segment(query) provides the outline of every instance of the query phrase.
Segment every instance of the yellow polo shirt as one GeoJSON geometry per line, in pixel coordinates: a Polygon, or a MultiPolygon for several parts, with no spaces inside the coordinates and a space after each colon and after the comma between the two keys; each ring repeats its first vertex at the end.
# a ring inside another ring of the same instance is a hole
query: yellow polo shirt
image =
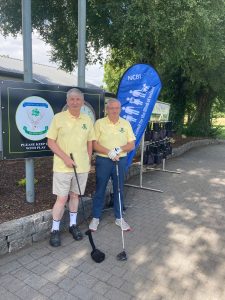
{"type": "MultiPolygon", "coordinates": [[[[88,172],[90,169],[89,158],[87,150],[87,142],[95,139],[93,124],[91,120],[86,114],[80,113],[80,116],[77,118],[70,114],[68,110],[59,113],[54,116],[51,124],[46,136],[51,139],[55,140],[59,146],[66,154],[70,155],[71,152],[77,165],[76,169],[78,173],[88,172]]],[[[73,169],[66,166],[61,158],[54,154],[53,169],[54,172],[73,172],[73,169]]]]}
{"type": "MultiPolygon", "coordinates": [[[[104,118],[97,120],[94,126],[95,132],[96,141],[101,145],[111,150],[115,148],[116,147],[120,147],[125,145],[129,142],[136,140],[136,139],[131,126],[129,122],[126,120],[120,117],[117,123],[114,124],[114,123],[110,121],[108,117],[104,117],[104,118]]],[[[128,154],[125,152],[121,152],[120,155],[122,157],[126,156],[128,154]]],[[[101,153],[96,154],[103,157],[107,157],[108,156],[101,153]]]]}

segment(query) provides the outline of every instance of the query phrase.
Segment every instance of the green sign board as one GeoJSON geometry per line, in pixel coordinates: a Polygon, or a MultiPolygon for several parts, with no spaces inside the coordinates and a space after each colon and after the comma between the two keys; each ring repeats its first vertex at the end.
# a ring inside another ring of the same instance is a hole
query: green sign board
{"type": "MultiPolygon", "coordinates": [[[[65,86],[25,83],[9,81],[3,81],[0,83],[1,95],[1,104],[2,134],[2,145],[3,159],[15,159],[33,157],[51,156],[53,154],[48,147],[47,144],[46,134],[54,114],[66,109],[66,93],[71,87],[65,86]]],[[[79,88],[84,94],[85,104],[82,108],[82,111],[90,116],[93,121],[104,116],[104,94],[102,90],[96,89],[79,88]]]]}
{"type": "Polygon", "coordinates": [[[149,120],[154,121],[168,121],[169,119],[170,108],[170,104],[165,102],[157,101],[155,104],[155,105],[152,112],[151,119],[149,120]]]}

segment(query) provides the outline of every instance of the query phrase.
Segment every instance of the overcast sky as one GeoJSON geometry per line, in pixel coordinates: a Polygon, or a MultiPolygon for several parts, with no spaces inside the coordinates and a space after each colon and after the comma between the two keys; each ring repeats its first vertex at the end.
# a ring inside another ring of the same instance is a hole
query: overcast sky
{"type": "MultiPolygon", "coordinates": [[[[5,39],[4,37],[0,35],[0,55],[7,55],[12,58],[23,59],[23,43],[21,35],[16,38],[10,36],[5,39]]],[[[34,63],[38,63],[58,67],[55,63],[50,62],[50,52],[51,48],[50,45],[46,44],[40,39],[36,33],[32,37],[32,58],[34,63]]],[[[103,68],[98,64],[94,65],[88,66],[86,68],[86,81],[94,84],[99,86],[103,84],[102,82],[103,78],[103,68]]]]}

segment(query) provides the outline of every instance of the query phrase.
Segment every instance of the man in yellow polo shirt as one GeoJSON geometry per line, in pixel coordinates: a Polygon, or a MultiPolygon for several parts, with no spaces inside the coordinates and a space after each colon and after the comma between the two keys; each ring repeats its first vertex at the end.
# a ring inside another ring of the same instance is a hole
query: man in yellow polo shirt
{"type": "Polygon", "coordinates": [[[122,223],[122,230],[129,231],[130,227],[125,221],[120,214],[118,191],[118,184],[115,161],[118,161],[121,198],[121,207],[123,207],[123,189],[126,165],[126,157],[128,152],[134,149],[135,145],[135,136],[129,122],[119,116],[121,111],[121,103],[116,99],[109,99],[106,107],[107,117],[97,120],[94,127],[96,139],[93,143],[94,150],[97,152],[96,161],[96,192],[93,199],[93,218],[89,226],[92,231],[96,231],[98,226],[104,204],[105,192],[110,176],[113,180],[114,202],[114,212],[116,225],[121,226],[122,223]]]}
{"type": "Polygon", "coordinates": [[[47,134],[49,148],[53,151],[54,155],[53,168],[53,194],[57,195],[57,198],[52,210],[53,220],[50,238],[50,245],[56,247],[61,245],[59,230],[60,221],[64,212],[64,208],[69,195],[69,204],[70,224],[69,231],[75,240],[81,240],[83,236],[79,228],[76,223],[79,200],[79,190],[73,169],[75,165],[82,194],[83,194],[85,189],[91,160],[92,150],[92,142],[95,138],[93,125],[91,119],[86,115],[80,112],[81,108],[84,103],[84,97],[82,92],[76,88],[72,88],[67,93],[67,103],[68,109],[55,115],[53,119],[47,134]],[[74,162],[70,156],[71,152],[73,154],[74,162]]]}

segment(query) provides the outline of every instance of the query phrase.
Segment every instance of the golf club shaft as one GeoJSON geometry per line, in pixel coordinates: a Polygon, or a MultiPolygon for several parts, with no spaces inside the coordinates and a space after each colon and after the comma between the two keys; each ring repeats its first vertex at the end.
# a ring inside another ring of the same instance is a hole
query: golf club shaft
{"type": "Polygon", "coordinates": [[[122,242],[123,250],[125,250],[124,237],[124,235],[122,225],[122,212],[121,197],[120,188],[119,173],[119,168],[117,160],[116,162],[116,172],[117,176],[118,188],[118,198],[119,202],[120,216],[121,226],[122,242]]]}
{"type": "MultiPolygon", "coordinates": [[[[76,168],[73,164],[73,167],[77,183],[79,192],[79,194],[81,201],[83,213],[83,216],[86,223],[88,226],[88,222],[85,215],[85,212],[83,200],[81,192],[80,184],[79,183],[78,176],[76,170],[76,168]]],[[[70,153],[70,156],[73,161],[74,161],[74,158],[72,153],[70,153]]]]}
{"type": "MultiPolygon", "coordinates": [[[[92,237],[92,233],[90,229],[88,229],[85,234],[88,236],[90,244],[91,244],[93,250],[91,254],[92,259],[96,262],[99,263],[105,260],[105,254],[101,251],[97,249],[96,248],[92,237]]],[[[82,196],[79,182],[78,177],[76,170],[76,168],[73,164],[73,167],[77,183],[79,191],[81,201],[82,205],[83,215],[85,221],[88,227],[89,227],[88,222],[85,215],[85,210],[82,196]]],[[[73,161],[74,161],[73,155],[74,154],[70,153],[70,156],[73,161]]]]}
{"type": "MultiPolygon", "coordinates": [[[[81,195],[81,191],[79,182],[78,177],[76,170],[76,168],[73,164],[73,167],[76,179],[77,183],[80,196],[81,198],[82,196],[81,195]]],[[[73,161],[74,161],[73,155],[71,152],[70,156],[73,161]]]]}

